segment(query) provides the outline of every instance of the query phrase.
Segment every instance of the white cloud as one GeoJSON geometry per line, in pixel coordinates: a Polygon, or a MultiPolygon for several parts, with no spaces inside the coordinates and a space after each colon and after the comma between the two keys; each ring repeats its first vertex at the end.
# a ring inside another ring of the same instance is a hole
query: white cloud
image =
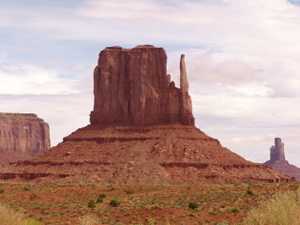
{"type": "Polygon", "coordinates": [[[65,94],[78,93],[78,90],[75,89],[75,80],[63,78],[59,76],[56,72],[43,68],[37,66],[29,65],[15,65],[3,63],[0,63],[0,95],[21,95],[32,94],[36,95],[47,94],[65,94]]]}

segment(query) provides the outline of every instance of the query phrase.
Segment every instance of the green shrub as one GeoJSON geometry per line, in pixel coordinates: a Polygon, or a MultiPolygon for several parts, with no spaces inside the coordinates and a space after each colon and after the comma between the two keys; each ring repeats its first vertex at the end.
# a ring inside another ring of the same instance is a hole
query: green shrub
{"type": "Polygon", "coordinates": [[[190,202],[188,206],[190,209],[195,210],[199,208],[199,204],[194,202],[190,202]]]}
{"type": "Polygon", "coordinates": [[[237,208],[230,208],[229,207],[228,212],[233,213],[239,213],[240,210],[237,208]]]}
{"type": "Polygon", "coordinates": [[[117,207],[121,204],[119,200],[117,199],[112,199],[110,203],[110,206],[115,207],[117,207]]]}
{"type": "Polygon", "coordinates": [[[88,202],[88,208],[94,209],[95,207],[96,209],[96,205],[95,201],[91,200],[88,202]]]}
{"type": "Polygon", "coordinates": [[[101,194],[97,197],[96,202],[97,203],[102,203],[103,201],[106,197],[106,195],[105,194],[101,194]]]}
{"type": "Polygon", "coordinates": [[[246,193],[246,194],[250,196],[254,196],[255,195],[253,191],[251,190],[249,186],[248,187],[246,193]]]}

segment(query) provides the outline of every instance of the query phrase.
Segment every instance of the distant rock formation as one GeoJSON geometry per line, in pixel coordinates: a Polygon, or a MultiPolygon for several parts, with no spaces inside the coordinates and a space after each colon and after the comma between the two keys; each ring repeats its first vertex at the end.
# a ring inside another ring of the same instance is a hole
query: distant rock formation
{"type": "Polygon", "coordinates": [[[282,138],[275,138],[275,145],[271,147],[270,152],[270,160],[271,162],[280,161],[285,161],[285,159],[284,144],[281,139],[282,138]]]}
{"type": "Polygon", "coordinates": [[[191,99],[188,92],[188,82],[184,56],[181,57],[180,66],[180,88],[175,87],[175,83],[171,81],[171,76],[167,74],[167,57],[164,49],[154,47],[149,45],[145,45],[130,49],[124,49],[120,47],[113,47],[107,48],[100,53],[98,63],[95,69],[94,76],[94,91],[95,97],[94,110],[91,114],[91,124],[96,124],[104,126],[115,125],[128,125],[137,126],[167,124],[175,124],[194,125],[194,118],[192,112],[192,108],[191,99]]]}
{"type": "Polygon", "coordinates": [[[265,165],[269,166],[278,171],[282,173],[291,177],[293,177],[299,181],[300,181],[300,168],[290,164],[289,163],[286,159],[285,154],[284,144],[281,139],[282,138],[275,138],[275,145],[271,147],[270,152],[270,160],[266,162],[265,161],[265,165]]]}
{"type": "Polygon", "coordinates": [[[49,128],[48,124],[34,114],[26,114],[4,113],[0,113],[0,162],[11,161],[28,158],[35,155],[40,154],[46,151],[50,148],[49,128]]]}
{"type": "Polygon", "coordinates": [[[95,105],[90,118],[91,124],[76,131],[64,138],[64,141],[43,155],[30,160],[12,164],[0,173],[0,179],[47,179],[71,177],[75,179],[87,178],[102,183],[133,184],[137,183],[156,184],[173,183],[178,184],[211,181],[241,181],[288,182],[290,178],[281,174],[266,166],[250,162],[221,145],[219,141],[207,135],[195,127],[191,99],[189,95],[189,86],[184,54],[180,60],[180,88],[175,87],[175,83],[171,81],[171,77],[167,73],[167,58],[165,50],[147,45],[129,49],[125,49],[118,47],[107,48],[101,52],[94,74],[94,85],[95,105]]]}

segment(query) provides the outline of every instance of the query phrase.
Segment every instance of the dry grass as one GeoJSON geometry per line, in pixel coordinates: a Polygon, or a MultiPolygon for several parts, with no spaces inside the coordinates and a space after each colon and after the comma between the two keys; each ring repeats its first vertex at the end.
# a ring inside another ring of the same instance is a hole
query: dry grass
{"type": "Polygon", "coordinates": [[[0,205],[0,225],[20,225],[24,224],[24,218],[22,214],[20,213],[18,213],[13,210],[6,207],[2,205],[0,205]]]}
{"type": "Polygon", "coordinates": [[[95,216],[91,215],[87,215],[87,216],[82,217],[79,219],[80,223],[80,225],[98,225],[99,223],[99,219],[95,216]]]}
{"type": "Polygon", "coordinates": [[[33,219],[25,219],[24,215],[0,204],[0,225],[42,225],[40,222],[33,219]]]}
{"type": "Polygon", "coordinates": [[[275,197],[261,205],[259,208],[251,210],[248,216],[242,225],[300,225],[300,190],[293,192],[288,192],[275,195],[275,197]]]}

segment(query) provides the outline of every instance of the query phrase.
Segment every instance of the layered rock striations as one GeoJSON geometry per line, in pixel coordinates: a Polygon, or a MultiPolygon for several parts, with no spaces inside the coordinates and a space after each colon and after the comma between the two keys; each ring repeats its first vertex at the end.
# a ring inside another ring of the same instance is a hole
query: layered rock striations
{"type": "Polygon", "coordinates": [[[90,116],[91,124],[74,132],[65,138],[63,142],[52,149],[44,155],[37,157],[32,160],[15,163],[1,173],[0,178],[5,179],[31,179],[44,177],[57,178],[88,178],[97,181],[122,184],[131,183],[149,183],[153,184],[172,183],[181,184],[187,182],[200,182],[210,180],[224,181],[241,180],[269,181],[267,182],[289,181],[289,177],[281,174],[265,166],[249,162],[221,145],[219,141],[210,137],[195,127],[189,88],[188,77],[184,54],[180,60],[180,88],[176,87],[167,73],[167,59],[165,50],[147,45],[129,49],[125,49],[118,47],[107,48],[101,52],[94,74],[94,90],[95,100],[94,109],[90,116]]]}
{"type": "Polygon", "coordinates": [[[137,126],[167,124],[174,124],[176,123],[188,125],[194,125],[194,118],[192,114],[192,108],[191,99],[188,92],[188,83],[184,57],[181,58],[180,88],[177,88],[171,78],[167,73],[167,57],[164,49],[151,46],[139,46],[132,49],[125,49],[118,47],[107,48],[100,53],[98,63],[95,69],[94,76],[94,91],[95,97],[94,110],[91,114],[91,124],[96,124],[104,126],[111,125],[118,125],[137,126]]]}
{"type": "Polygon", "coordinates": [[[285,150],[284,146],[285,146],[281,139],[282,138],[275,138],[275,145],[271,147],[270,152],[270,160],[266,162],[265,161],[265,165],[272,167],[273,169],[278,171],[291,177],[293,177],[299,181],[300,181],[300,168],[290,164],[286,159],[285,154],[285,150]]]}
{"type": "Polygon", "coordinates": [[[48,124],[34,114],[24,114],[4,113],[0,113],[0,161],[8,161],[27,158],[35,155],[43,153],[49,149],[50,145],[49,128],[48,124]]]}

